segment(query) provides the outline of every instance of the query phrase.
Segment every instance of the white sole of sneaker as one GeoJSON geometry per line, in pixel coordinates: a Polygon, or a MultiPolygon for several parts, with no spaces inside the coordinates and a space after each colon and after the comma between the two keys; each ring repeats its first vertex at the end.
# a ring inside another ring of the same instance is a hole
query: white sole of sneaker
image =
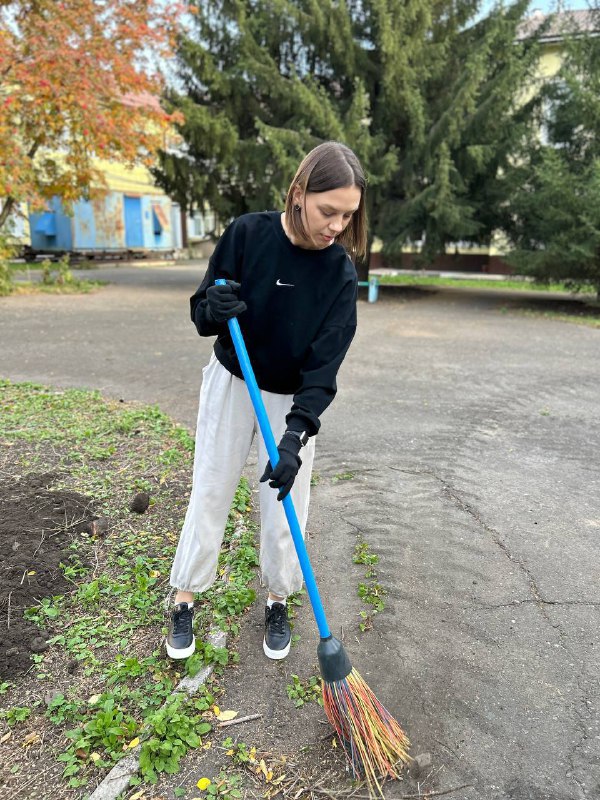
{"type": "Polygon", "coordinates": [[[184,659],[194,654],[195,650],[195,638],[194,636],[192,642],[189,647],[180,649],[170,647],[167,641],[166,648],[167,654],[170,658],[178,660],[184,659]]]}
{"type": "Polygon", "coordinates": [[[281,660],[285,658],[288,654],[290,650],[291,640],[288,644],[287,647],[281,650],[273,650],[268,647],[265,640],[263,638],[263,650],[265,654],[269,659],[276,660],[281,660]]]}

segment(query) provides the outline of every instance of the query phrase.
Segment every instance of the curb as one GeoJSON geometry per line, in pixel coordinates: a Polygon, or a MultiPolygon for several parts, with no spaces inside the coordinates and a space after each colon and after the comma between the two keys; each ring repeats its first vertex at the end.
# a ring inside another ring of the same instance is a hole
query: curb
{"type": "MultiPolygon", "coordinates": [[[[139,743],[130,754],[118,762],[105,777],[89,797],[88,800],[114,800],[125,790],[129,787],[130,778],[137,774],[139,769],[140,751],[143,744],[139,743]]],[[[185,676],[173,691],[165,700],[162,707],[177,693],[183,691],[192,696],[207,680],[214,669],[214,665],[208,665],[192,678],[185,676]]],[[[216,647],[226,647],[227,635],[221,631],[213,631],[209,634],[207,642],[216,647]]]]}

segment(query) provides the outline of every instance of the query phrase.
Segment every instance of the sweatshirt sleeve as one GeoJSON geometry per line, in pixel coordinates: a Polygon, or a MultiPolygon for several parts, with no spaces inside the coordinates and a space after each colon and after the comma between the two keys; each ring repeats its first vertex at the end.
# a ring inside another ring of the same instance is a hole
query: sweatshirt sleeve
{"type": "Polygon", "coordinates": [[[357,322],[356,310],[357,290],[357,283],[355,279],[345,285],[311,345],[301,372],[301,386],[294,396],[292,408],[286,418],[287,428],[298,432],[307,431],[310,436],[317,434],[321,424],[319,417],[332,402],[337,391],[336,376],[355,334],[357,322]]]}
{"type": "Polygon", "coordinates": [[[239,220],[233,221],[224,232],[218,242],[212,255],[209,260],[208,269],[198,289],[190,299],[191,318],[200,336],[211,336],[218,335],[227,331],[227,322],[218,323],[213,320],[209,310],[205,291],[216,282],[217,277],[239,281],[243,256],[244,232],[239,220]]]}

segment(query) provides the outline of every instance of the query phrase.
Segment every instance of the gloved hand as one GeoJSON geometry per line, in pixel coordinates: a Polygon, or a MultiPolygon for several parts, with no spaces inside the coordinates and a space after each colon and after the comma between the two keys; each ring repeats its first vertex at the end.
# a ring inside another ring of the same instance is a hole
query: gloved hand
{"type": "Polygon", "coordinates": [[[247,309],[246,303],[239,299],[238,294],[241,287],[239,283],[229,279],[225,285],[211,285],[206,291],[207,303],[209,312],[213,320],[218,323],[225,322],[229,319],[237,316],[247,309]]]}
{"type": "Polygon", "coordinates": [[[301,447],[300,441],[298,437],[286,432],[283,436],[278,446],[279,460],[275,468],[272,468],[270,460],[268,461],[263,475],[259,481],[262,482],[269,480],[269,486],[280,490],[277,496],[277,500],[280,501],[284,499],[290,491],[302,463],[298,454],[301,447]]]}

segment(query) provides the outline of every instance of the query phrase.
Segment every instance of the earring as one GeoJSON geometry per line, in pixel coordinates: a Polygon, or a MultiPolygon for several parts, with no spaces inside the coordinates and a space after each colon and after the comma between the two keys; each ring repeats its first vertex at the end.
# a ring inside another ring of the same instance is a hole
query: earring
{"type": "Polygon", "coordinates": [[[298,204],[297,203],[294,207],[294,210],[297,212],[301,211],[301,206],[298,204]]]}

